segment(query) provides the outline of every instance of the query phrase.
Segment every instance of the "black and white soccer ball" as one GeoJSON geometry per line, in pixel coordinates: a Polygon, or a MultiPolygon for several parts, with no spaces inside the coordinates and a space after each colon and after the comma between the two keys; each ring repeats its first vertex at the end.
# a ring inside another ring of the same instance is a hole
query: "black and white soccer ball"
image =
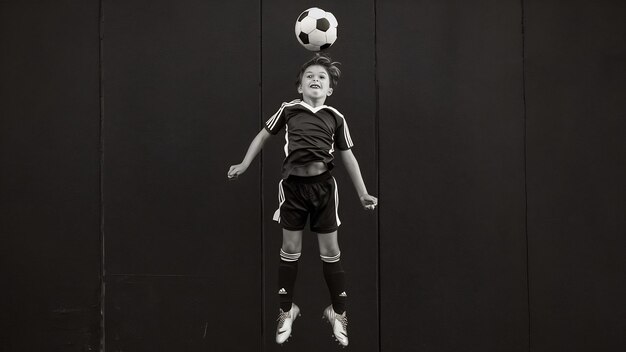
{"type": "Polygon", "coordinates": [[[296,22],[295,27],[295,34],[300,44],[310,51],[320,51],[328,48],[337,40],[337,31],[338,23],[334,15],[319,8],[315,7],[308,9],[301,13],[296,22]]]}

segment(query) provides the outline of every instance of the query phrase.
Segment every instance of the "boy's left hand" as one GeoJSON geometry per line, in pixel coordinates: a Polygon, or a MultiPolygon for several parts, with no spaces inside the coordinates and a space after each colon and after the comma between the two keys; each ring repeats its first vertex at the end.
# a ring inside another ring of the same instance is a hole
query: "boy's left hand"
{"type": "Polygon", "coordinates": [[[367,210],[374,210],[376,207],[378,203],[378,199],[375,197],[368,194],[367,194],[360,196],[360,200],[363,207],[367,210]]]}

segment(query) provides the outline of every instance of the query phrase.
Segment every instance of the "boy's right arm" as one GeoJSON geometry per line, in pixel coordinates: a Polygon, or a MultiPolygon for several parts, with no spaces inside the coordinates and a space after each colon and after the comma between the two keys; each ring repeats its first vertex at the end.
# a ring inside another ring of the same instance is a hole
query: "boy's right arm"
{"type": "Polygon", "coordinates": [[[230,166],[229,170],[227,175],[229,180],[233,180],[237,179],[237,177],[245,172],[256,156],[261,150],[266,141],[271,135],[264,127],[257,135],[253,140],[250,145],[248,149],[242,162],[238,164],[230,166]]]}

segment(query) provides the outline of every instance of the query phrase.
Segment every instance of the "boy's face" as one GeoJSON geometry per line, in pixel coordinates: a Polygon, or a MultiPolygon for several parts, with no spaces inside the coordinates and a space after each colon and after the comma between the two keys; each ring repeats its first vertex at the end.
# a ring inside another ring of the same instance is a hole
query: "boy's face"
{"type": "Polygon", "coordinates": [[[319,65],[314,65],[306,68],[301,78],[301,82],[298,88],[298,93],[302,94],[303,97],[317,100],[331,95],[333,90],[330,86],[330,78],[325,68],[319,65]]]}

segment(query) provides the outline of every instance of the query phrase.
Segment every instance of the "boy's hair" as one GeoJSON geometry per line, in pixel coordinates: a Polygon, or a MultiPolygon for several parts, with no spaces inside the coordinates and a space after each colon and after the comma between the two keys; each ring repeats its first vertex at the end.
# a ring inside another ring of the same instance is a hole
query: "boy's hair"
{"type": "Polygon", "coordinates": [[[296,87],[300,87],[302,76],[307,68],[314,65],[318,65],[324,67],[328,73],[330,77],[331,87],[337,86],[338,82],[341,72],[336,65],[341,63],[337,62],[333,62],[330,57],[318,53],[311,59],[302,65],[297,77],[296,87]]]}

